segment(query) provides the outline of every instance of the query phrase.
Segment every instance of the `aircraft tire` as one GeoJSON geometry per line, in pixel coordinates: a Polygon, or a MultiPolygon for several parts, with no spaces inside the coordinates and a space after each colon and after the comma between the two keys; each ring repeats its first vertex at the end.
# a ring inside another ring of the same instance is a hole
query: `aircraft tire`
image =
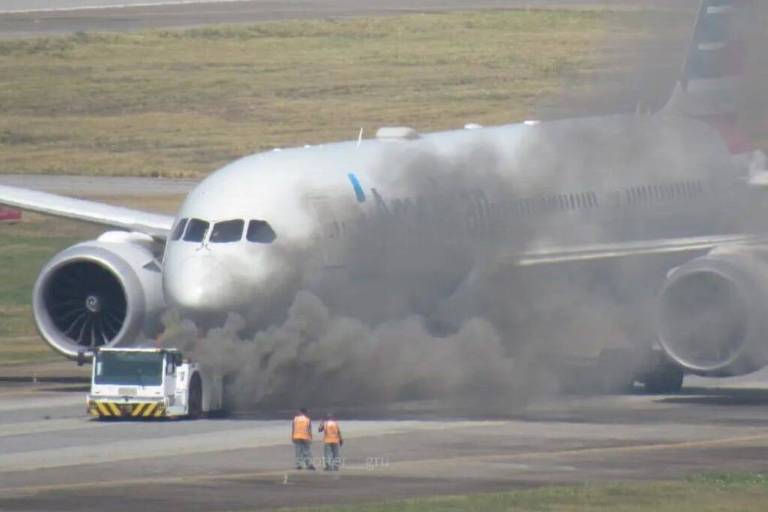
{"type": "Polygon", "coordinates": [[[188,393],[188,419],[199,419],[202,415],[202,383],[199,374],[196,373],[192,376],[188,393]]]}
{"type": "Polygon", "coordinates": [[[646,393],[653,394],[669,394],[678,393],[682,388],[684,377],[684,372],[679,366],[667,360],[664,360],[659,362],[655,368],[644,378],[644,384],[646,393]]]}

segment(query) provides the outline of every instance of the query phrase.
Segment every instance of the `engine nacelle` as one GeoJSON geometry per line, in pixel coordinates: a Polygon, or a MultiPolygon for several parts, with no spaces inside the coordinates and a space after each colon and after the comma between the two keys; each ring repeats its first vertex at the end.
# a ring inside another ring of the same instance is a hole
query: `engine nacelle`
{"type": "Polygon", "coordinates": [[[79,351],[99,347],[128,346],[144,337],[155,335],[159,329],[159,318],[164,306],[162,287],[162,271],[156,260],[153,240],[144,234],[121,232],[107,232],[94,241],[84,242],[63,250],[44,266],[35,284],[33,292],[33,311],[36,324],[43,339],[59,352],[70,358],[76,358],[79,351]]]}
{"type": "Polygon", "coordinates": [[[661,292],[658,311],[659,341],[669,357],[691,373],[709,376],[736,376],[753,372],[768,364],[768,250],[759,248],[733,247],[714,250],[706,256],[695,259],[672,271],[661,292]]]}

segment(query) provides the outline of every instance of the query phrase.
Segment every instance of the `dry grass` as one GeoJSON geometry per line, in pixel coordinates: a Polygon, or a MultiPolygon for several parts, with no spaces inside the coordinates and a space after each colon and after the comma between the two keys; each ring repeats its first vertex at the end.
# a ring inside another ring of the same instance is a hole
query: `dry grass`
{"type": "Polygon", "coordinates": [[[566,487],[544,487],[539,489],[515,491],[507,493],[466,496],[426,498],[407,501],[395,501],[361,506],[304,508],[292,510],[326,512],[400,512],[455,512],[462,511],[503,512],[600,512],[604,511],[627,512],[718,512],[725,511],[758,512],[765,510],[765,503],[768,498],[768,479],[762,474],[724,474],[697,477],[681,482],[645,483],[594,484],[566,487]]]}
{"type": "MultiPolygon", "coordinates": [[[[655,12],[565,11],[487,11],[341,20],[272,22],[258,25],[112,35],[78,34],[70,37],[0,42],[0,172],[23,172],[199,176],[236,157],[259,150],[355,137],[362,126],[370,133],[381,125],[406,124],[427,132],[471,123],[496,124],[534,116],[537,102],[560,91],[562,78],[595,69],[600,59],[593,50],[631,47],[652,37],[651,25],[680,23],[680,17],[655,12]]],[[[624,61],[613,71],[623,74],[624,61]]]]}

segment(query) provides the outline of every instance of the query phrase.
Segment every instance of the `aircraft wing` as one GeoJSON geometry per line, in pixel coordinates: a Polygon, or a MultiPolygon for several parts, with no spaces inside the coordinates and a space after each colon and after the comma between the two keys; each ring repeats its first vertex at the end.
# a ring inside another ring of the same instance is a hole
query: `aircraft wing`
{"type": "Polygon", "coordinates": [[[578,246],[567,248],[547,248],[528,251],[513,257],[515,266],[531,266],[572,262],[614,259],[634,256],[679,253],[710,250],[720,246],[734,244],[748,245],[768,242],[768,235],[738,234],[736,235],[719,235],[696,237],[612,243],[578,246]]]}
{"type": "Polygon", "coordinates": [[[172,228],[174,217],[166,215],[150,213],[123,207],[115,206],[103,203],[67,197],[54,194],[15,187],[0,185],[0,204],[26,210],[54,216],[67,218],[144,233],[159,239],[166,239],[172,228]]]}

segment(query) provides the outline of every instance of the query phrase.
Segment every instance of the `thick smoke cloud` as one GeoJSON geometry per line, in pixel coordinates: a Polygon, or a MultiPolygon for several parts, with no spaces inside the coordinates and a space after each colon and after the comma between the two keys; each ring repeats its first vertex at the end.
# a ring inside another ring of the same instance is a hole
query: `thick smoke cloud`
{"type": "MultiPolygon", "coordinates": [[[[584,193],[615,185],[608,171],[624,160],[629,147],[620,143],[608,152],[604,143],[624,121],[583,124],[575,141],[569,138],[569,125],[533,130],[513,161],[503,156],[504,149],[479,139],[447,151],[424,144],[413,149],[396,143],[386,161],[396,173],[391,179],[401,187],[391,195],[381,191],[382,205],[374,216],[361,217],[356,205],[338,211],[336,219],[345,219],[342,237],[321,236],[310,247],[281,246],[282,272],[274,274],[267,295],[256,298],[252,312],[230,316],[224,326],[209,330],[203,340],[195,340],[195,325],[169,316],[164,343],[181,347],[217,372],[229,376],[233,402],[240,407],[345,404],[435,397],[453,404],[504,402],[509,408],[523,403],[533,394],[555,390],[558,381],[537,363],[541,354],[593,356],[607,344],[625,344],[629,338],[646,342],[652,333],[641,333],[636,288],[649,271],[645,263],[635,268],[606,264],[518,269],[509,256],[541,244],[556,242],[593,243],[614,238],[605,216],[591,218],[582,210],[543,209],[541,200],[524,207],[523,198],[537,198],[557,192],[584,193]],[[564,148],[571,150],[566,164],[556,154],[564,148]],[[595,179],[594,169],[606,171],[595,179]],[[516,179],[501,179],[515,173],[516,179]]],[[[662,138],[653,130],[640,130],[633,143],[655,148],[651,158],[641,158],[643,148],[632,147],[632,169],[661,158],[667,172],[682,172],[683,163],[674,159],[679,141],[662,150],[662,138]]]]}
{"type": "MultiPolygon", "coordinates": [[[[354,404],[440,396],[459,399],[468,393],[513,389],[520,384],[513,361],[505,352],[498,334],[491,324],[478,318],[464,323],[459,330],[445,337],[437,337],[428,331],[422,318],[415,316],[383,323],[372,327],[356,319],[332,314],[318,297],[307,291],[299,291],[284,322],[261,331],[245,341],[238,334],[244,323],[241,317],[231,315],[223,327],[211,330],[203,341],[192,346],[196,356],[212,369],[234,377],[229,388],[238,391],[231,397],[235,406],[298,406],[302,404],[354,404]]],[[[185,325],[167,339],[176,345],[190,339],[190,325],[185,325]]]]}
{"type": "Polygon", "coordinates": [[[447,302],[474,271],[501,248],[468,243],[456,235],[476,236],[478,219],[466,213],[474,202],[466,195],[490,184],[500,198],[514,195],[500,176],[500,159],[493,149],[479,144],[459,159],[449,158],[428,150],[402,152],[399,145],[385,162],[400,161],[394,181],[406,181],[401,197],[410,198],[409,204],[386,197],[378,214],[362,217],[356,204],[336,213],[336,219],[346,219],[342,237],[321,236],[310,247],[285,245],[279,248],[283,271],[272,276],[268,294],[256,298],[251,312],[230,315],[223,327],[210,329],[203,340],[196,340],[197,326],[170,314],[163,343],[181,347],[217,372],[231,377],[232,400],[239,406],[374,402],[439,397],[458,401],[479,394],[508,400],[521,396],[522,370],[501,333],[488,318],[463,306],[461,311],[448,310],[447,302]],[[336,261],[345,263],[343,268],[335,268],[336,261]]]}
{"type": "Polygon", "coordinates": [[[329,232],[308,247],[281,247],[282,270],[273,276],[268,295],[254,297],[252,310],[230,315],[222,327],[211,328],[199,341],[195,324],[169,313],[163,343],[183,348],[204,364],[230,377],[231,400],[238,406],[309,406],[431,398],[476,404],[500,401],[511,407],[524,403],[530,396],[557,389],[557,378],[539,363],[542,354],[593,356],[606,346],[652,345],[655,334],[652,323],[654,299],[668,269],[689,257],[574,264],[527,269],[513,267],[511,255],[524,250],[547,246],[714,233],[738,221],[743,212],[726,209],[727,197],[713,202],[704,210],[684,212],[662,226],[645,212],[626,213],[622,208],[591,210],[592,192],[605,201],[627,201],[627,187],[648,185],[660,179],[684,181],[694,171],[708,179],[731,171],[710,134],[678,124],[684,122],[641,115],[532,126],[525,142],[510,160],[507,148],[478,139],[449,151],[420,144],[413,152],[396,144],[385,161],[397,190],[382,187],[380,215],[362,217],[353,203],[335,205],[336,224],[322,227],[329,232]],[[547,208],[544,201],[565,201],[578,194],[579,207],[547,208]],[[524,203],[526,198],[538,198],[540,202],[524,203]]]}

